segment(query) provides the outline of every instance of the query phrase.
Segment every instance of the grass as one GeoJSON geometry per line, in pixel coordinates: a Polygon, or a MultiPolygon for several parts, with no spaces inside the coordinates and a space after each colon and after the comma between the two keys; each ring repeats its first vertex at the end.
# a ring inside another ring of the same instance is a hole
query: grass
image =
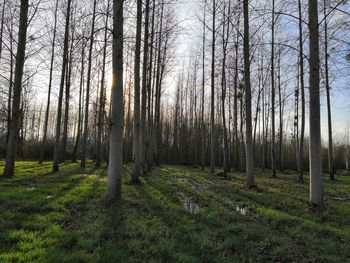
{"type": "MultiPolygon", "coordinates": [[[[336,181],[331,182],[324,178],[326,207],[322,212],[308,207],[308,184],[297,184],[297,175],[292,172],[280,173],[277,179],[270,178],[270,174],[264,173],[257,174],[258,189],[247,189],[244,185],[244,174],[234,173],[231,179],[224,180],[199,170],[178,166],[165,166],[155,169],[152,174],[141,178],[142,185],[129,185],[130,167],[126,165],[124,171],[122,200],[118,203],[108,204],[103,200],[107,181],[106,168],[94,169],[90,162],[87,169],[81,170],[78,164],[64,164],[58,174],[51,173],[51,163],[38,164],[34,162],[17,162],[15,178],[0,178],[0,262],[265,262],[350,262],[350,177],[338,176],[336,181]]],[[[0,162],[0,174],[2,174],[3,162],[0,162]]]]}

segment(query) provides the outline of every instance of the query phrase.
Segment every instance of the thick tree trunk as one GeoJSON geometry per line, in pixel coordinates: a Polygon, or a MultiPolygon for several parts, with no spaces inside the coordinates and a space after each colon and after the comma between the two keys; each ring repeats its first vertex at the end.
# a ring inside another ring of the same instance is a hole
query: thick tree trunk
{"type": "Polygon", "coordinates": [[[14,169],[16,154],[17,147],[18,135],[20,116],[20,108],[22,88],[22,82],[24,65],[26,48],[26,41],[28,22],[28,6],[29,8],[28,0],[21,0],[20,13],[19,27],[18,36],[18,45],[16,59],[15,79],[14,84],[14,88],[12,108],[12,118],[10,126],[8,143],[7,145],[6,160],[4,172],[4,176],[8,177],[14,175],[14,169]]]}
{"type": "Polygon", "coordinates": [[[309,32],[310,30],[309,41],[310,57],[309,61],[310,71],[309,83],[310,95],[310,168],[310,202],[316,206],[323,206],[323,191],[322,176],[321,139],[320,116],[320,95],[319,56],[319,38],[318,3],[314,0],[309,0],[308,4],[309,16],[309,32]]]}
{"type": "Polygon", "coordinates": [[[246,150],[245,148],[246,154],[246,183],[249,188],[255,185],[254,172],[254,167],[252,137],[252,119],[251,98],[251,94],[250,71],[250,62],[249,29],[249,13],[248,0],[243,0],[244,22],[244,64],[245,86],[245,102],[246,124],[246,150]]]}
{"type": "Polygon", "coordinates": [[[123,97],[123,0],[113,0],[113,75],[111,102],[112,110],[110,120],[110,138],[108,176],[108,182],[106,195],[108,200],[117,199],[121,198],[121,183],[123,159],[123,127],[124,119],[123,104],[124,106],[123,97]]]}
{"type": "Polygon", "coordinates": [[[91,95],[90,92],[91,81],[92,59],[92,55],[94,42],[95,28],[96,10],[97,0],[94,0],[93,7],[93,13],[91,29],[90,40],[89,53],[88,58],[88,62],[87,83],[86,89],[85,110],[84,131],[82,145],[82,149],[81,168],[85,168],[86,166],[86,162],[88,133],[89,113],[89,100],[91,95]]]}
{"type": "Polygon", "coordinates": [[[67,6],[66,19],[64,38],[63,59],[62,64],[62,68],[60,84],[58,103],[57,118],[56,122],[55,143],[54,153],[53,166],[53,170],[54,172],[59,171],[60,156],[60,145],[61,127],[62,109],[63,95],[64,87],[68,57],[69,34],[70,21],[71,5],[72,0],[68,0],[67,6]]]}

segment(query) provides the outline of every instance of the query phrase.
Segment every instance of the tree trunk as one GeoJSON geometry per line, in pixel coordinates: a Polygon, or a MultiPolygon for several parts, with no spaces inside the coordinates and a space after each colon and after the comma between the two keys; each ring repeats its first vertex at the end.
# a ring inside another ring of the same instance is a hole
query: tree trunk
{"type": "Polygon", "coordinates": [[[298,22],[299,26],[299,49],[300,77],[301,100],[301,119],[302,117],[301,124],[300,138],[299,149],[299,176],[298,181],[303,182],[304,181],[303,170],[304,149],[304,145],[305,123],[305,92],[304,71],[304,64],[303,43],[303,39],[302,18],[302,11],[301,0],[298,0],[298,4],[299,20],[298,22]]]}
{"type": "Polygon", "coordinates": [[[9,134],[9,138],[7,146],[6,159],[4,174],[5,177],[14,176],[14,169],[16,154],[18,135],[20,116],[20,107],[22,88],[22,83],[24,63],[25,59],[26,45],[26,41],[28,22],[28,0],[21,0],[20,13],[19,27],[18,36],[18,45],[16,59],[15,79],[14,84],[14,88],[12,110],[12,118],[10,126],[9,134]]]}
{"type": "Polygon", "coordinates": [[[83,34],[82,40],[82,44],[81,63],[81,69],[79,93],[78,112],[78,123],[76,141],[74,147],[74,149],[72,155],[72,162],[76,162],[77,160],[77,153],[79,148],[81,136],[82,111],[82,104],[84,76],[85,63],[85,41],[84,36],[83,34]]]}
{"type": "Polygon", "coordinates": [[[47,100],[46,110],[45,115],[44,126],[42,144],[40,155],[39,164],[43,163],[46,144],[48,127],[48,123],[50,110],[51,96],[52,81],[53,77],[53,70],[54,64],[56,40],[57,26],[57,20],[58,4],[58,0],[56,0],[55,9],[54,27],[51,51],[51,58],[50,67],[49,82],[47,100]]]}
{"type": "Polygon", "coordinates": [[[245,87],[245,94],[246,128],[246,150],[245,148],[246,156],[246,182],[248,187],[251,187],[255,185],[254,172],[254,167],[252,137],[252,119],[251,98],[251,94],[250,71],[250,52],[249,47],[250,49],[249,42],[249,13],[248,0],[243,0],[244,22],[244,65],[245,87]]]}
{"type": "Polygon", "coordinates": [[[87,145],[88,135],[89,112],[89,101],[91,94],[90,95],[91,78],[92,58],[93,46],[94,44],[95,26],[96,10],[97,0],[94,0],[93,7],[93,13],[91,29],[90,42],[88,60],[87,84],[86,89],[85,110],[84,131],[82,145],[82,149],[81,168],[85,168],[86,166],[87,145]]]}
{"type": "Polygon", "coordinates": [[[107,12],[105,20],[104,39],[103,55],[102,68],[101,85],[99,97],[98,121],[97,147],[96,157],[96,161],[95,165],[98,169],[101,165],[102,157],[102,139],[104,123],[104,117],[103,119],[105,108],[105,81],[106,61],[107,51],[108,29],[108,20],[109,16],[110,0],[107,0],[107,12]]]}
{"type": "Polygon", "coordinates": [[[309,16],[309,29],[310,33],[309,38],[309,43],[310,57],[309,61],[310,71],[309,83],[310,97],[310,202],[316,206],[323,206],[323,193],[322,176],[321,139],[320,116],[320,90],[319,61],[319,38],[318,3],[314,0],[309,0],[308,4],[309,16]]]}
{"type": "Polygon", "coordinates": [[[146,141],[147,133],[146,126],[147,104],[147,81],[149,81],[147,78],[148,62],[149,40],[149,27],[150,5],[150,0],[146,0],[145,15],[145,24],[144,43],[143,64],[142,85],[142,89],[141,122],[140,145],[140,158],[141,172],[146,173],[145,165],[146,159],[146,141]]]}
{"type": "Polygon", "coordinates": [[[203,24],[202,53],[202,83],[201,112],[201,165],[203,172],[205,168],[205,152],[206,148],[205,139],[205,126],[204,113],[205,93],[205,51],[206,23],[206,1],[204,1],[205,4],[203,10],[203,24]]]}
{"type": "Polygon", "coordinates": [[[212,54],[211,75],[211,117],[210,121],[211,127],[211,144],[210,151],[211,155],[210,162],[210,172],[213,173],[215,172],[215,53],[216,27],[215,23],[216,17],[216,2],[217,1],[213,0],[213,4],[212,33],[212,54]]]}
{"type": "Polygon", "coordinates": [[[59,171],[60,156],[60,143],[61,127],[62,109],[63,95],[65,78],[68,59],[69,32],[70,23],[71,3],[72,0],[68,0],[67,6],[66,19],[64,38],[63,59],[62,64],[62,68],[60,84],[58,103],[57,118],[56,123],[55,146],[54,150],[53,171],[55,172],[59,171]]]}
{"type": "Polygon", "coordinates": [[[329,179],[331,180],[335,180],[334,173],[333,148],[332,127],[332,117],[330,97],[330,88],[331,90],[329,79],[329,65],[328,61],[329,57],[328,48],[328,31],[327,10],[327,2],[328,1],[324,0],[324,34],[325,40],[324,38],[325,66],[325,79],[326,89],[327,105],[328,127],[328,165],[329,179]]]}
{"type": "Polygon", "coordinates": [[[135,51],[134,74],[134,124],[133,145],[134,153],[134,165],[132,177],[132,182],[138,182],[140,175],[141,171],[140,148],[140,68],[141,42],[142,20],[142,0],[137,0],[137,14],[136,37],[135,51]]]}
{"type": "Polygon", "coordinates": [[[113,75],[111,102],[112,110],[110,120],[110,138],[108,176],[108,182],[106,195],[108,200],[116,199],[120,199],[121,195],[121,183],[123,159],[123,131],[124,113],[123,104],[124,106],[123,97],[123,0],[113,0],[113,75]]]}
{"type": "Polygon", "coordinates": [[[4,19],[5,12],[5,8],[7,0],[3,0],[2,9],[1,17],[0,34],[0,61],[2,57],[2,52],[3,36],[3,32],[5,20],[4,19]]]}
{"type": "Polygon", "coordinates": [[[72,62],[73,56],[74,35],[73,28],[72,30],[72,37],[71,41],[69,59],[67,65],[66,87],[65,94],[65,104],[64,123],[62,139],[62,144],[61,142],[62,148],[60,158],[61,162],[66,160],[66,152],[68,136],[69,115],[70,99],[71,80],[73,60],[72,62]]]}
{"type": "Polygon", "coordinates": [[[275,0],[272,0],[272,25],[271,23],[272,28],[271,37],[272,35],[271,48],[271,163],[272,177],[276,177],[276,160],[275,145],[276,147],[275,138],[275,81],[274,60],[275,52],[274,53],[275,44],[275,0]]]}

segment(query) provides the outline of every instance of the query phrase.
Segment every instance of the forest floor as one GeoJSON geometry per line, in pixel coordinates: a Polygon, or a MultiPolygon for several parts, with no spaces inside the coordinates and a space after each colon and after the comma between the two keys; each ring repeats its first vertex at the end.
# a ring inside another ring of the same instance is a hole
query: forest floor
{"type": "MultiPolygon", "coordinates": [[[[64,164],[58,174],[51,173],[51,163],[38,164],[34,162],[18,162],[16,166],[16,175],[9,179],[0,178],[0,262],[177,262],[350,262],[350,177],[338,176],[336,181],[331,182],[324,176],[326,209],[319,211],[308,206],[308,183],[301,184],[296,181],[297,175],[292,172],[280,172],[277,179],[271,179],[269,173],[257,173],[257,189],[247,189],[244,184],[244,175],[240,173],[232,173],[229,179],[220,178],[197,169],[180,166],[162,166],[143,178],[141,185],[132,185],[128,183],[130,176],[130,166],[126,165],[124,171],[122,199],[119,203],[107,204],[104,197],[107,180],[106,168],[95,169],[91,162],[86,170],[81,170],[78,164],[64,164]]],[[[4,162],[0,162],[0,174],[2,174],[4,162]]]]}

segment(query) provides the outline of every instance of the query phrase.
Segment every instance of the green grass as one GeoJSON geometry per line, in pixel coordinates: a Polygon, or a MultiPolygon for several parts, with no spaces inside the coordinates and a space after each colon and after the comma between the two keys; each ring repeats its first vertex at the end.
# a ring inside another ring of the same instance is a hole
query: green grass
{"type": "MultiPolygon", "coordinates": [[[[296,182],[297,176],[292,172],[286,172],[273,179],[266,173],[256,175],[259,189],[247,189],[244,184],[244,174],[234,173],[229,181],[215,177],[199,170],[178,166],[165,166],[155,169],[152,174],[143,177],[141,185],[129,185],[130,167],[126,165],[124,171],[122,200],[118,203],[107,204],[104,199],[106,184],[106,168],[94,169],[90,162],[87,169],[81,170],[78,164],[64,164],[58,174],[51,173],[51,163],[38,164],[34,162],[17,162],[16,175],[10,179],[0,178],[0,262],[265,262],[350,262],[350,177],[339,176],[335,182],[330,182],[325,178],[326,209],[319,211],[308,207],[308,184],[300,184],[296,182]]],[[[3,162],[0,162],[0,174],[3,170],[3,162]]]]}

